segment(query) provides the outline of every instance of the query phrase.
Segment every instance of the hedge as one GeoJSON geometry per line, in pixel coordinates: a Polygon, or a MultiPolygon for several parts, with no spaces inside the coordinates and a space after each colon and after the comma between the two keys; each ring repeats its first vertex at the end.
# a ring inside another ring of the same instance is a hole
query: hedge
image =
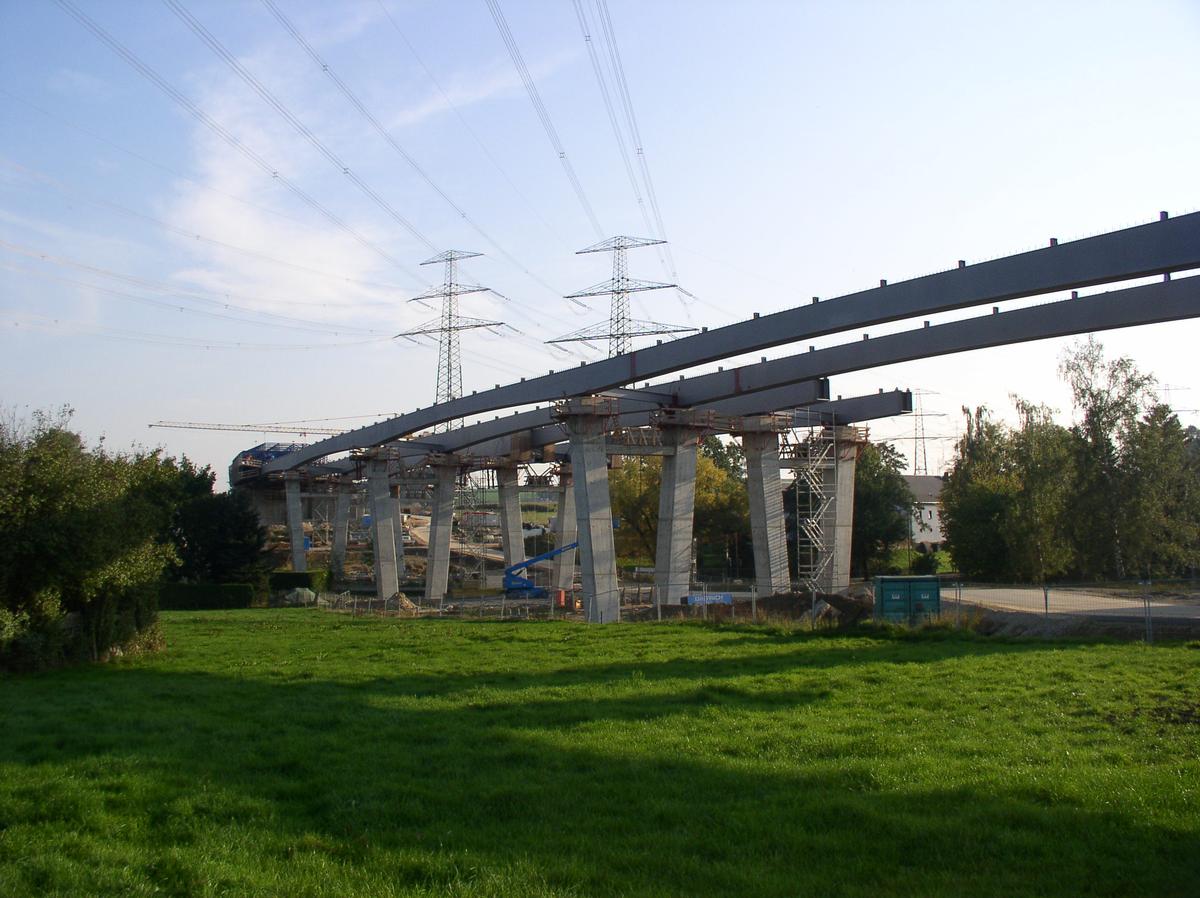
{"type": "Polygon", "coordinates": [[[293,571],[278,571],[272,572],[269,578],[269,588],[272,593],[279,592],[289,592],[294,589],[301,588],[309,589],[316,593],[328,591],[330,580],[330,571],[322,569],[301,572],[293,571]]]}
{"type": "Polygon", "coordinates": [[[165,583],[159,589],[159,609],[176,611],[183,610],[206,610],[248,608],[254,604],[255,590],[252,584],[217,584],[165,583]]]}

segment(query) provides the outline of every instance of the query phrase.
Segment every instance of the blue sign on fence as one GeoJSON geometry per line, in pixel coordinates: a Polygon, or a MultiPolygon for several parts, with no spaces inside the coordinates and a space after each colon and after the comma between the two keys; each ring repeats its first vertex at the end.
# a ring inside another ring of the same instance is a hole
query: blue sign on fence
{"type": "Polygon", "coordinates": [[[733,597],[731,593],[707,593],[709,594],[691,595],[685,596],[682,603],[685,605],[733,605],[733,597]]]}

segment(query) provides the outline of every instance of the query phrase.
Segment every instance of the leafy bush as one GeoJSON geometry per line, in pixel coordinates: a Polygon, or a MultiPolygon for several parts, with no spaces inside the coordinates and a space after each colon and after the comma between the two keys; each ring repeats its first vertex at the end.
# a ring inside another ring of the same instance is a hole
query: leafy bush
{"type": "Polygon", "coordinates": [[[912,574],[925,575],[932,575],[938,573],[939,561],[936,553],[932,552],[926,553],[917,553],[913,558],[910,566],[912,574]]]}
{"type": "Polygon", "coordinates": [[[159,610],[209,610],[253,607],[257,593],[253,584],[215,584],[165,583],[159,589],[159,610]]]}
{"type": "Polygon", "coordinates": [[[68,409],[55,418],[38,412],[29,427],[10,420],[0,421],[0,607],[6,612],[0,628],[0,667],[18,670],[45,667],[79,659],[102,660],[154,625],[157,611],[157,582],[176,556],[167,531],[176,505],[180,470],[176,462],[155,452],[112,454],[102,448],[86,449],[79,435],[67,429],[68,409]]]}

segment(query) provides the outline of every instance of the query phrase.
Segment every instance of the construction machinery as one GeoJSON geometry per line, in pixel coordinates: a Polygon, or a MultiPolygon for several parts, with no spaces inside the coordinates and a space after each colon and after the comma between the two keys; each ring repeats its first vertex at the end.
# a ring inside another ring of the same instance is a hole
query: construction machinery
{"type": "Polygon", "coordinates": [[[576,541],[544,553],[521,561],[505,569],[503,580],[503,587],[508,598],[523,598],[527,599],[548,598],[548,593],[545,588],[536,586],[532,580],[518,573],[537,563],[551,559],[578,546],[576,541]]]}

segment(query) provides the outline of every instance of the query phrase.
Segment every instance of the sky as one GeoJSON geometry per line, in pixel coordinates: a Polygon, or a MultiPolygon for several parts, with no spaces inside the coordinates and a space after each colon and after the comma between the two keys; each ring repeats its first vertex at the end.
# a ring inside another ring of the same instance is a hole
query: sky
{"type": "MultiPolygon", "coordinates": [[[[1043,246],[1200,209],[1200,2],[689,2],[661,0],[355,0],[348,2],[229,0],[0,0],[0,406],[19,417],[68,404],[84,437],[113,449],[154,446],[214,467],[221,487],[234,454],[260,442],[316,439],[266,433],[149,428],[157,420],[350,428],[431,403],[437,374],[437,346],[393,337],[434,319],[435,310],[411,299],[441,282],[441,268],[419,264],[447,248],[484,254],[463,264],[462,279],[496,290],[462,297],[462,314],[508,326],[463,332],[463,386],[467,392],[604,357],[606,346],[544,343],[608,318],[605,299],[581,308],[562,297],[608,278],[610,257],[575,252],[611,235],[665,236],[669,250],[631,250],[630,275],[684,287],[634,295],[633,316],[683,326],[712,328],[827,297],[1043,246]],[[544,107],[536,111],[492,12],[498,10],[544,107]],[[601,12],[607,11],[627,92],[619,91],[601,12]],[[610,120],[585,31],[614,105],[610,120]]],[[[1068,338],[927,360],[833,378],[832,393],[849,396],[901,386],[919,393],[928,471],[938,474],[951,460],[963,406],[985,405],[1012,422],[1012,395],[1049,405],[1069,424],[1072,403],[1057,371],[1068,338]]],[[[1126,355],[1152,374],[1185,424],[1200,424],[1200,320],[1102,333],[1108,356],[1126,355]]],[[[873,422],[871,437],[891,439],[913,461],[915,418],[873,422]]],[[[858,332],[817,339],[819,347],[861,338],[858,332]]],[[[874,336],[914,326],[902,323],[869,329],[874,336]]],[[[990,310],[935,316],[934,323],[990,310]]]]}

